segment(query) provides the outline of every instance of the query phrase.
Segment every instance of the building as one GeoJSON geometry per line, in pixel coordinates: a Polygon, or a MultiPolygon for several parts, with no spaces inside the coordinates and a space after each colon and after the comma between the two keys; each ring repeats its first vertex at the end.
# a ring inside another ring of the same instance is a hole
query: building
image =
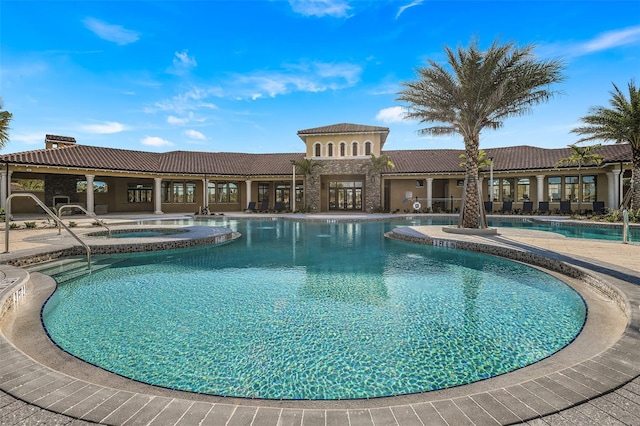
{"type": "MultiPolygon", "coordinates": [[[[272,209],[277,201],[286,209],[314,212],[346,211],[435,212],[454,212],[459,209],[464,181],[463,149],[384,150],[389,128],[344,123],[297,131],[306,148],[299,153],[249,154],[245,153],[176,151],[157,153],[80,145],[72,137],[45,135],[45,149],[1,155],[0,207],[6,207],[6,197],[14,192],[32,192],[48,206],[67,204],[82,204],[90,212],[101,214],[113,212],[196,213],[206,207],[211,212],[243,211],[251,200],[259,205],[264,202],[272,209]],[[371,168],[372,158],[386,154],[396,167],[371,168]],[[317,164],[308,175],[301,175],[294,165],[306,159],[317,164]]],[[[629,144],[606,145],[595,152],[604,157],[600,165],[556,167],[557,161],[570,156],[571,149],[546,149],[529,146],[506,147],[485,150],[491,164],[479,171],[484,200],[493,202],[491,209],[498,212],[507,206],[520,211],[527,203],[537,210],[540,202],[547,203],[550,211],[559,210],[561,201],[572,202],[572,209],[591,210],[594,201],[602,201],[606,207],[617,208],[624,192],[624,179],[630,177],[632,153],[629,144]]],[[[29,198],[12,198],[11,212],[36,212],[38,208],[29,198]]]]}

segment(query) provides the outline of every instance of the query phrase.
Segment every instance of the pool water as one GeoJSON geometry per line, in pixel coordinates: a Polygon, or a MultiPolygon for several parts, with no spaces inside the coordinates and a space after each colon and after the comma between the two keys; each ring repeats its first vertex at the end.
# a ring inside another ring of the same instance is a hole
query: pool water
{"type": "Polygon", "coordinates": [[[274,399],[354,399],[417,393],[469,383],[506,373],[548,357],[571,342],[581,330],[587,314],[583,299],[573,290],[548,274],[525,265],[477,253],[415,245],[383,238],[391,223],[305,223],[289,221],[224,220],[215,225],[228,226],[242,233],[242,238],[228,245],[148,254],[129,254],[113,267],[61,284],[42,310],[43,322],[51,338],[63,349],[84,360],[128,378],[168,388],[217,395],[274,399]]]}

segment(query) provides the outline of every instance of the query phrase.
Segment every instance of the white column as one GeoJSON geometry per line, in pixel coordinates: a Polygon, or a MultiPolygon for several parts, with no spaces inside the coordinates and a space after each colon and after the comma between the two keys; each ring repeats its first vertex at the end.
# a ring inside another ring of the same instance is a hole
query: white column
{"type": "Polygon", "coordinates": [[[611,207],[613,209],[618,209],[622,200],[621,189],[624,187],[621,184],[621,170],[613,170],[614,190],[614,201],[611,207]]]}
{"type": "Polygon", "coordinates": [[[203,184],[203,188],[202,195],[203,197],[202,208],[206,208],[208,211],[208,185],[209,181],[206,177],[202,180],[203,184]]]}
{"type": "Polygon", "coordinates": [[[6,171],[2,171],[0,177],[0,208],[5,209],[6,207],[6,198],[8,197],[7,190],[7,173],[6,171]]]}
{"type": "Polygon", "coordinates": [[[157,214],[163,214],[162,208],[161,205],[161,188],[162,178],[154,178],[154,201],[155,209],[154,213],[157,214]]]}
{"type": "Polygon", "coordinates": [[[247,180],[245,181],[246,189],[246,203],[245,210],[248,205],[249,202],[252,201],[252,182],[251,180],[247,180]]]}
{"type": "Polygon", "coordinates": [[[94,208],[95,204],[94,197],[94,181],[95,175],[85,175],[86,180],[87,184],[86,195],[86,208],[89,213],[94,213],[95,209],[94,208]]]}
{"type": "MultiPolygon", "coordinates": [[[[9,197],[11,194],[11,182],[13,171],[9,170],[8,173],[7,179],[8,181],[6,185],[6,192],[7,192],[6,196],[9,197]]],[[[5,199],[6,201],[6,198],[5,199]]]]}
{"type": "Polygon", "coordinates": [[[606,173],[607,179],[607,207],[612,208],[614,208],[615,202],[615,180],[614,175],[611,171],[606,173]]]}
{"type": "Polygon", "coordinates": [[[534,206],[536,209],[541,201],[545,201],[544,196],[544,181],[545,175],[536,175],[537,183],[537,199],[538,205],[534,206]]]}
{"type": "Polygon", "coordinates": [[[432,209],[433,202],[432,201],[433,178],[426,178],[426,195],[427,197],[426,206],[428,209],[432,209]]]}

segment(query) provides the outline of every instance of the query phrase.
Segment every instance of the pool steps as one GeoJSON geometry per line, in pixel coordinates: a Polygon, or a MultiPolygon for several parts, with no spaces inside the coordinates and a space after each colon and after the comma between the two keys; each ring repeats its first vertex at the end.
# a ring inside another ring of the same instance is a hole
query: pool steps
{"type": "MultiPolygon", "coordinates": [[[[66,282],[88,273],[88,269],[85,260],[76,257],[74,258],[58,259],[32,265],[23,269],[25,269],[30,272],[39,272],[47,275],[56,276],[56,280],[58,284],[66,282]]],[[[126,260],[125,258],[105,257],[95,257],[92,262],[92,272],[94,273],[100,270],[111,267],[126,260]]]]}

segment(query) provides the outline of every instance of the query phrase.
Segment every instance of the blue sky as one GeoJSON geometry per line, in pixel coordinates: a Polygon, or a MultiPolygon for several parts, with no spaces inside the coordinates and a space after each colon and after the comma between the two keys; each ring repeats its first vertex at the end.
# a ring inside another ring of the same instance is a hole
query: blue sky
{"type": "Polygon", "coordinates": [[[304,151],[297,130],[344,122],[390,127],[385,149],[464,148],[461,137],[431,138],[418,135],[419,122],[402,120],[402,104],[395,100],[403,82],[416,79],[415,69],[425,65],[427,60],[444,61],[443,46],[467,46],[474,36],[484,49],[495,40],[538,45],[534,52],[540,59],[562,58],[566,65],[566,81],[553,87],[562,94],[548,103],[535,107],[531,115],[508,119],[503,129],[481,133],[481,148],[520,145],[561,148],[577,141],[570,131],[591,106],[608,104],[613,82],[625,90],[630,79],[640,83],[640,1],[459,1],[395,0],[127,1],[61,1],[1,0],[0,5],[0,95],[5,109],[13,113],[9,142],[3,153],[44,148],[44,135],[48,133],[75,137],[80,144],[160,152],[179,150],[263,153],[304,151]]]}

